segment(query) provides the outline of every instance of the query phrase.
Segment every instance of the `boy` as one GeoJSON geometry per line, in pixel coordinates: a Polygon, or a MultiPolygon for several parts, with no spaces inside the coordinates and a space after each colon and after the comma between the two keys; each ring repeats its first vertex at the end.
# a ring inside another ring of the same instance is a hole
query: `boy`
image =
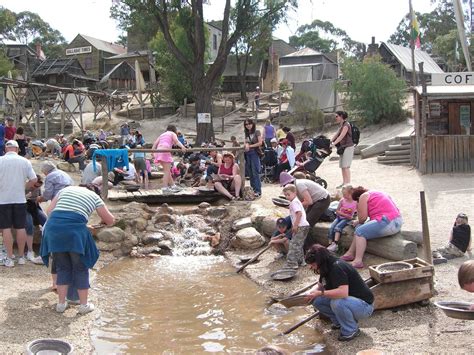
{"type": "Polygon", "coordinates": [[[287,256],[286,268],[297,269],[299,264],[304,265],[304,259],[303,246],[307,235],[309,231],[309,224],[306,219],[306,212],[301,202],[297,196],[296,187],[293,185],[288,185],[284,187],[283,192],[286,198],[291,201],[289,207],[292,226],[291,230],[292,234],[292,238],[289,243],[289,250],[287,256]]]}
{"type": "MultiPolygon", "coordinates": [[[[458,274],[458,279],[460,287],[464,290],[469,292],[474,293],[474,260],[468,260],[463,263],[459,269],[458,274]]],[[[474,310],[474,305],[473,303],[470,307],[471,310],[474,310]]]]}
{"type": "Polygon", "coordinates": [[[457,215],[453,228],[451,232],[450,237],[448,244],[444,247],[437,250],[433,252],[433,264],[437,264],[445,262],[450,259],[464,256],[467,250],[470,254],[471,248],[471,232],[470,227],[468,223],[468,217],[465,213],[461,213],[457,215]]]}
{"type": "Polygon", "coordinates": [[[279,218],[276,223],[276,229],[271,238],[269,244],[273,244],[278,252],[279,252],[275,259],[277,260],[287,256],[289,245],[289,241],[292,237],[291,230],[292,225],[291,222],[291,218],[292,217],[288,216],[284,218],[279,218]]]}

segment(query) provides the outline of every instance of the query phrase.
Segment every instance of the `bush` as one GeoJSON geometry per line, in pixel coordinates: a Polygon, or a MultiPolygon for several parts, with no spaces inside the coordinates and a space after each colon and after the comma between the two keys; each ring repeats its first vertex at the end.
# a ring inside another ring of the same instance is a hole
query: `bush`
{"type": "Polygon", "coordinates": [[[287,81],[282,81],[279,85],[279,90],[282,91],[286,91],[291,88],[290,87],[290,86],[287,81]]]}
{"type": "Polygon", "coordinates": [[[338,91],[343,93],[345,97],[345,105],[351,116],[359,118],[365,124],[374,124],[382,122],[394,123],[403,120],[406,116],[403,106],[406,90],[406,85],[404,81],[398,78],[393,70],[389,67],[381,62],[379,57],[373,57],[360,62],[348,58],[342,65],[342,70],[344,77],[348,80],[348,84],[338,84],[338,91]]]}
{"type": "Polygon", "coordinates": [[[321,110],[319,109],[317,100],[309,95],[305,93],[299,92],[293,92],[291,100],[291,106],[293,109],[293,113],[290,121],[294,124],[302,125],[306,128],[319,128],[323,126],[324,116],[321,110]]]}

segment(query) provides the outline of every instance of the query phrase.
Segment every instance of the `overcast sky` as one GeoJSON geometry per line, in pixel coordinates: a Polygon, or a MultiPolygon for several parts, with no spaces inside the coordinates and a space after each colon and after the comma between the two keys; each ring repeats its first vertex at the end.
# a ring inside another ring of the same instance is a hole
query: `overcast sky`
{"type": "MultiPolygon", "coordinates": [[[[376,36],[376,41],[385,41],[395,30],[399,22],[408,11],[408,0],[299,0],[299,7],[297,12],[289,12],[288,17],[289,24],[280,26],[273,36],[286,40],[289,36],[294,34],[299,26],[310,23],[316,19],[330,21],[336,26],[346,31],[352,39],[362,42],[369,43],[372,36],[376,36]]],[[[120,33],[116,26],[116,22],[110,18],[109,11],[112,0],[0,0],[0,5],[16,12],[29,10],[38,14],[55,29],[59,30],[69,42],[79,33],[109,41],[115,41],[120,33]]],[[[206,19],[218,19],[222,16],[225,0],[210,0],[210,5],[205,5],[205,13],[206,19]]],[[[428,12],[434,7],[430,5],[430,0],[412,0],[415,10],[421,12],[428,12]]]]}

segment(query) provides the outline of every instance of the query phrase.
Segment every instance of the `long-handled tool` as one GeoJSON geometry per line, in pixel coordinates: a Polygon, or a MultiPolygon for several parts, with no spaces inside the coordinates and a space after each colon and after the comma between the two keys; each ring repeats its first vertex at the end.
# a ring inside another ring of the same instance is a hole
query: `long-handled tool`
{"type": "Polygon", "coordinates": [[[280,302],[281,300],[289,297],[296,296],[308,290],[318,284],[318,281],[317,281],[297,290],[291,294],[287,296],[281,297],[270,297],[269,305],[271,305],[274,303],[280,302]]]}
{"type": "Polygon", "coordinates": [[[279,334],[279,336],[287,335],[288,334],[292,332],[301,326],[308,322],[314,318],[319,315],[320,312],[318,311],[314,311],[316,312],[296,324],[291,327],[285,331],[279,334]]]}
{"type": "Polygon", "coordinates": [[[243,265],[235,272],[239,273],[240,272],[246,267],[257,259],[261,255],[266,251],[271,248],[271,245],[269,245],[266,247],[258,253],[243,265]]]}

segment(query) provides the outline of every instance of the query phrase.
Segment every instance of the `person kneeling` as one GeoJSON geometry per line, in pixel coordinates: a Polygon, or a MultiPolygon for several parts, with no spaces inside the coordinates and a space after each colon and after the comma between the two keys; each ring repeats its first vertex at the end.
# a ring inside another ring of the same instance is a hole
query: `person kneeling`
{"type": "Polygon", "coordinates": [[[269,244],[274,245],[274,246],[278,252],[276,259],[286,258],[289,248],[289,242],[292,237],[292,227],[291,218],[292,217],[288,216],[284,218],[279,218],[276,223],[276,229],[271,238],[269,244]]]}
{"type": "Polygon", "coordinates": [[[321,245],[316,244],[309,249],[306,255],[305,261],[314,272],[320,274],[320,282],[307,293],[307,301],[312,303],[315,309],[319,310],[320,313],[330,318],[332,322],[332,330],[340,329],[339,341],[349,341],[360,335],[360,330],[358,326],[358,320],[370,317],[374,309],[373,304],[374,300],[374,296],[369,287],[365,284],[357,270],[351,265],[331,255],[329,251],[321,245]]]}

